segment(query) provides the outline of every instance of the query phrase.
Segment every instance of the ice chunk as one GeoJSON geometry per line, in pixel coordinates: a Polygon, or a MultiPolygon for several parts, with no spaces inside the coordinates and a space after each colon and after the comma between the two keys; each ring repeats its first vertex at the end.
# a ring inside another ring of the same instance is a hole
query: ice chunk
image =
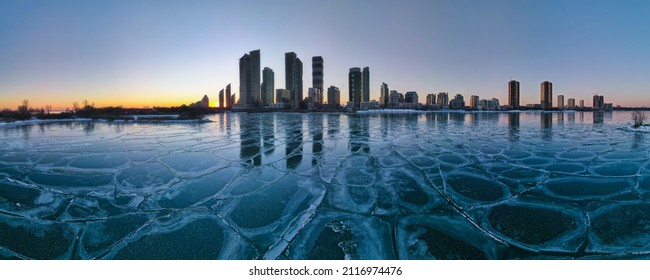
{"type": "Polygon", "coordinates": [[[585,177],[563,176],[556,179],[549,179],[545,184],[545,188],[549,195],[572,200],[585,200],[598,199],[603,196],[621,192],[625,190],[630,189],[633,185],[630,179],[616,178],[595,178],[585,177]]]}
{"type": "Polygon", "coordinates": [[[467,172],[459,171],[445,174],[445,181],[453,192],[452,195],[461,200],[465,200],[470,203],[481,202],[492,202],[505,199],[510,196],[508,189],[505,185],[501,184],[479,171],[475,170],[467,169],[467,172]],[[463,196],[458,198],[457,195],[463,196]]]}
{"type": "Polygon", "coordinates": [[[585,218],[581,211],[567,204],[555,203],[550,204],[547,202],[541,203],[526,202],[518,200],[492,207],[487,210],[487,214],[474,214],[482,220],[483,226],[504,240],[525,249],[533,251],[577,252],[582,242],[582,236],[586,231],[586,225],[585,218]]]}
{"type": "MultiPolygon", "coordinates": [[[[267,248],[273,245],[289,227],[293,220],[298,220],[305,215],[311,215],[308,210],[315,203],[320,203],[324,194],[323,186],[303,177],[291,174],[273,183],[264,189],[249,195],[234,199],[223,207],[220,211],[229,223],[237,227],[240,233],[254,242],[258,247],[267,248]]],[[[291,240],[292,237],[282,237],[286,240],[291,240]]]]}
{"type": "Polygon", "coordinates": [[[186,176],[199,176],[228,166],[230,163],[213,155],[213,154],[206,152],[181,152],[179,153],[172,153],[161,157],[160,161],[164,163],[181,175],[186,176]]]}
{"type": "Polygon", "coordinates": [[[629,162],[608,162],[597,165],[593,166],[590,169],[591,172],[597,175],[608,176],[629,176],[636,175],[639,171],[640,165],[635,163],[629,162]]]}
{"type": "Polygon", "coordinates": [[[106,219],[93,222],[88,222],[81,241],[81,245],[80,256],[85,259],[95,258],[104,253],[109,251],[113,246],[124,239],[151,220],[155,215],[150,213],[148,214],[128,214],[112,217],[106,219]]]}
{"type": "Polygon", "coordinates": [[[424,215],[407,216],[401,219],[398,224],[396,241],[400,259],[441,259],[445,260],[462,259],[493,259],[500,258],[502,253],[506,246],[484,233],[474,225],[470,223],[457,213],[450,211],[439,211],[424,215]]]}
{"type": "Polygon", "coordinates": [[[122,153],[110,153],[108,154],[93,154],[83,155],[73,160],[69,165],[71,167],[75,170],[84,171],[111,171],[127,165],[128,161],[126,156],[122,153]]]}
{"type": "Polygon", "coordinates": [[[73,243],[77,236],[79,231],[78,225],[66,223],[24,218],[22,218],[0,214],[0,246],[4,247],[11,251],[26,257],[36,259],[67,259],[71,258],[72,254],[73,243]]]}
{"type": "Polygon", "coordinates": [[[341,212],[325,211],[317,213],[314,219],[300,233],[287,249],[286,255],[292,259],[396,259],[393,249],[389,224],[376,217],[357,215],[341,212]]]}
{"type": "Polygon", "coordinates": [[[117,192],[120,194],[139,194],[143,195],[152,193],[157,190],[164,188],[172,182],[176,178],[172,171],[165,166],[159,163],[146,163],[123,170],[116,175],[116,181],[118,185],[117,192]]]}
{"type": "Polygon", "coordinates": [[[118,244],[107,254],[100,257],[107,259],[146,259],[153,260],[176,259],[192,260],[203,259],[252,259],[257,257],[252,247],[236,233],[226,225],[217,217],[204,211],[174,213],[169,217],[162,217],[147,225],[118,244]]]}
{"type": "Polygon", "coordinates": [[[595,211],[591,216],[591,230],[589,236],[589,243],[587,247],[587,251],[592,252],[617,253],[646,253],[650,252],[650,244],[647,243],[650,238],[650,205],[643,203],[625,203],[621,204],[612,204],[595,211]]]}

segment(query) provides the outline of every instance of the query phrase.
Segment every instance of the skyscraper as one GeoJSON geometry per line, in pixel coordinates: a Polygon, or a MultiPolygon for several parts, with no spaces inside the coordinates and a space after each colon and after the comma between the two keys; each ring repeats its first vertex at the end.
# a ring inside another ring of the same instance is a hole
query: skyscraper
{"type": "Polygon", "coordinates": [[[579,102],[580,108],[584,108],[585,107],[584,103],[584,99],[581,99],[579,102]]]}
{"type": "Polygon", "coordinates": [[[330,86],[328,89],[328,104],[331,106],[339,106],[340,104],[340,91],[338,87],[334,86],[330,86]]]}
{"type": "Polygon", "coordinates": [[[387,84],[383,82],[380,88],[380,106],[384,108],[385,108],[388,106],[389,100],[389,89],[387,84]]]}
{"type": "Polygon", "coordinates": [[[260,103],[260,50],[254,50],[248,54],[244,54],[240,60],[239,64],[240,76],[240,94],[239,105],[245,107],[260,103]]]}
{"type": "Polygon", "coordinates": [[[308,89],[308,97],[309,101],[314,103],[321,104],[322,102],[322,95],[320,91],[320,89],[312,87],[308,89]]]}
{"type": "Polygon", "coordinates": [[[437,104],[436,103],[436,95],[434,94],[428,94],[426,98],[426,105],[430,105],[429,106],[437,104]]]}
{"type": "Polygon", "coordinates": [[[449,100],[448,93],[446,92],[440,92],[437,97],[437,103],[440,109],[441,108],[447,109],[449,106],[449,100]]]}
{"type": "Polygon", "coordinates": [[[261,104],[263,105],[267,105],[273,103],[274,99],[273,97],[274,93],[274,73],[272,69],[267,67],[266,66],[263,70],[263,81],[261,87],[261,104]]]}
{"type": "Polygon", "coordinates": [[[557,108],[561,110],[565,109],[564,108],[564,95],[558,95],[557,98],[557,108]]]}
{"type": "Polygon", "coordinates": [[[567,102],[567,107],[571,109],[574,109],[576,105],[575,103],[575,99],[573,98],[569,98],[567,102]]]}
{"type": "Polygon", "coordinates": [[[449,103],[449,108],[454,109],[465,109],[465,104],[463,96],[461,94],[457,94],[449,103]]]}
{"type": "Polygon", "coordinates": [[[470,108],[474,110],[476,110],[478,108],[479,102],[479,96],[473,95],[471,95],[470,98],[470,108]]]}
{"type": "Polygon", "coordinates": [[[603,109],[605,108],[604,101],[604,96],[595,94],[593,97],[593,109],[603,109]]]}
{"type": "Polygon", "coordinates": [[[520,84],[519,82],[515,80],[511,80],[508,84],[508,104],[511,109],[517,109],[520,105],[520,84]]]}
{"type": "Polygon", "coordinates": [[[542,109],[551,109],[552,107],[552,83],[548,81],[545,81],[541,83],[540,96],[540,105],[542,109]]]}
{"type": "Polygon", "coordinates": [[[361,69],[357,67],[354,67],[349,69],[349,82],[348,80],[349,88],[349,100],[353,105],[353,110],[360,110],[360,104],[362,100],[362,74],[361,69]]]}
{"type": "Polygon", "coordinates": [[[405,94],[405,102],[408,103],[418,103],[418,97],[417,92],[413,91],[410,91],[405,94]]]}
{"type": "Polygon", "coordinates": [[[260,83],[261,75],[260,54],[260,50],[255,50],[250,52],[251,60],[251,95],[250,99],[252,103],[260,104],[261,99],[261,81],[260,83]]]}
{"type": "Polygon", "coordinates": [[[240,83],[239,87],[240,95],[239,104],[237,105],[243,106],[247,106],[253,103],[250,98],[252,94],[252,87],[251,83],[252,79],[252,69],[251,56],[248,54],[244,54],[239,61],[239,75],[240,83]]]}
{"type": "Polygon", "coordinates": [[[232,107],[232,100],[235,98],[231,97],[231,84],[229,84],[226,86],[225,97],[225,104],[226,108],[228,108],[232,107]]]}
{"type": "Polygon", "coordinates": [[[366,102],[370,101],[370,84],[369,71],[369,67],[365,67],[363,68],[362,85],[362,102],[366,102]]]}
{"type": "Polygon", "coordinates": [[[286,89],[290,92],[291,97],[291,102],[294,109],[298,109],[300,101],[302,101],[303,93],[302,89],[303,85],[302,77],[303,71],[303,65],[301,61],[294,52],[285,53],[285,85],[286,89]]]}
{"type": "Polygon", "coordinates": [[[220,90],[219,95],[219,108],[224,108],[224,90],[222,90],[224,89],[220,90]]]}
{"type": "Polygon", "coordinates": [[[312,57],[312,87],[317,88],[322,94],[324,91],[324,80],[323,82],[324,76],[324,71],[323,58],[320,56],[316,56],[312,57]]]}
{"type": "Polygon", "coordinates": [[[290,93],[288,90],[284,89],[277,89],[276,92],[276,103],[290,103],[290,93]]]}

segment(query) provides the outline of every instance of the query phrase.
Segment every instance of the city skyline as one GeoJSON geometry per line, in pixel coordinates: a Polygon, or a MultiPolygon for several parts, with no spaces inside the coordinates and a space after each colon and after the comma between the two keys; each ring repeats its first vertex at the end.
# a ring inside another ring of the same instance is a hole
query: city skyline
{"type": "MultiPolygon", "coordinates": [[[[25,98],[35,107],[51,105],[56,109],[70,108],[75,101],[89,100],[100,106],[150,107],[189,104],[205,94],[217,105],[219,91],[230,83],[236,89],[240,88],[237,63],[242,54],[254,50],[261,50],[260,66],[275,70],[275,89],[285,88],[284,53],[292,52],[305,60],[319,55],[325,62],[323,89],[335,86],[341,89],[341,104],[348,102],[348,70],[356,65],[373,68],[369,83],[371,100],[380,100],[380,84],[386,83],[399,92],[415,91],[422,97],[439,92],[508,100],[507,80],[520,81],[520,104],[539,103],[539,84],[545,80],[553,82],[555,94],[588,101],[595,94],[607,96],[608,102],[624,106],[650,106],[650,83],[644,81],[650,72],[650,56],[645,49],[650,43],[649,19],[650,3],[643,1],[545,1],[412,1],[406,6],[387,1],[268,2],[262,1],[244,1],[233,3],[198,1],[188,5],[178,2],[120,1],[102,2],[66,1],[62,4],[43,1],[15,1],[4,3],[0,18],[0,59],[0,108],[14,109],[25,98]],[[293,16],[295,24],[277,20],[293,16]],[[349,15],[357,10],[366,10],[353,19],[349,15]],[[376,19],[378,14],[388,15],[386,20],[376,19]]],[[[312,65],[303,65],[303,81],[310,81],[312,65]]],[[[312,84],[303,82],[301,92],[306,92],[312,84]]]]}

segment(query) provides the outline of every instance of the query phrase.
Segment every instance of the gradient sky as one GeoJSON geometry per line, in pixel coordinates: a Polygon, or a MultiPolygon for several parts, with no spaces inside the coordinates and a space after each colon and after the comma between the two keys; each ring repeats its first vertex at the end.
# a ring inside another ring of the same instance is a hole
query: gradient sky
{"type": "Polygon", "coordinates": [[[349,67],[370,67],[371,98],[378,100],[380,84],[385,81],[391,90],[417,91],[423,103],[427,94],[446,91],[451,94],[477,95],[483,98],[499,98],[503,104],[507,103],[507,83],[511,78],[521,81],[521,104],[539,103],[539,84],[546,79],[554,83],[554,97],[562,93],[567,98],[584,99],[589,107],[593,93],[605,94],[605,101],[626,106],[650,106],[650,1],[620,1],[454,0],[394,1],[372,0],[284,1],[170,1],[68,0],[56,1],[0,0],[0,108],[16,108],[24,98],[34,107],[50,105],[63,110],[75,101],[89,100],[99,106],[122,105],[126,107],[169,106],[198,101],[205,93],[215,102],[221,89],[231,82],[235,93],[239,93],[238,60],[245,52],[261,49],[261,66],[274,69],[276,88],[284,88],[284,53],[294,51],[304,63],[304,93],[311,84],[311,56],[321,55],[324,59],[325,86],[335,85],[340,88],[343,103],[348,100],[347,79],[349,67]]]}

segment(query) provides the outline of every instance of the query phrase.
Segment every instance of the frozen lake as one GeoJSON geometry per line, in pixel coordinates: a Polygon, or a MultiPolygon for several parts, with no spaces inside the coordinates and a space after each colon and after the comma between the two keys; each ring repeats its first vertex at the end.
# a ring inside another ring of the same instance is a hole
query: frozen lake
{"type": "Polygon", "coordinates": [[[570,112],[562,113],[467,113],[353,114],[231,113],[210,116],[211,124],[147,124],[90,122],[0,126],[0,258],[53,259],[480,259],[650,258],[650,134],[624,130],[630,123],[630,112],[570,112]]]}

